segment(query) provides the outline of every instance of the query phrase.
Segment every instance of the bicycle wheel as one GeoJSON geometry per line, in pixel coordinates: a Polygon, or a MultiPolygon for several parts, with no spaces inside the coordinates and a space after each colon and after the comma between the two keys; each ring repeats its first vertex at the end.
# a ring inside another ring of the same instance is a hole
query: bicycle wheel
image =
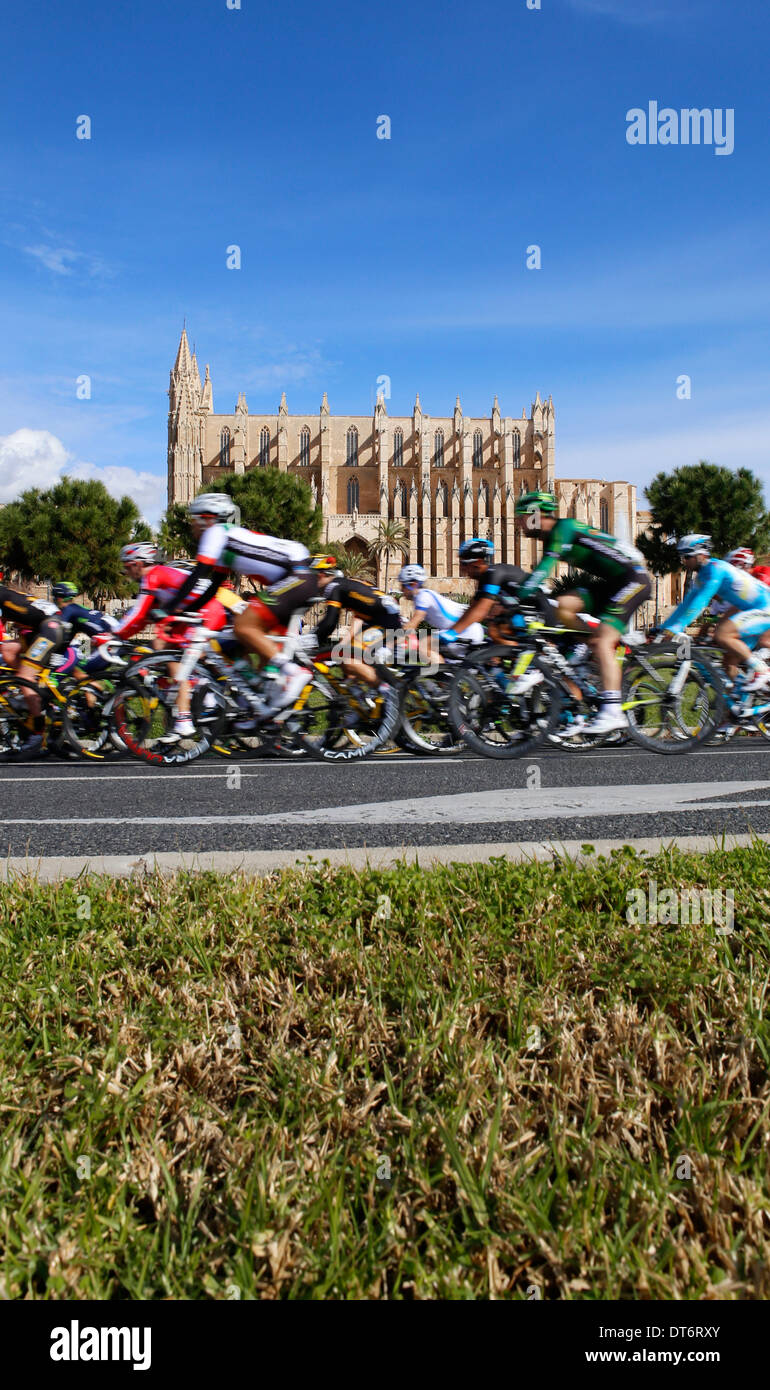
{"type": "Polygon", "coordinates": [[[501,645],[489,648],[458,671],[450,689],[449,716],[453,729],[473,751],[487,757],[506,759],[525,756],[543,743],[557,728],[561,715],[563,697],[546,664],[536,655],[528,666],[528,673],[540,674],[540,681],[520,694],[515,691],[516,677],[514,669],[521,656],[521,651],[501,645]]]}
{"type": "MultiPolygon", "coordinates": [[[[44,735],[33,732],[27,697],[37,698],[43,714],[47,715],[45,695],[34,683],[13,675],[0,679],[0,760],[6,761],[38,756],[44,751],[44,735]]],[[[50,733],[50,725],[46,724],[46,734],[50,733]]]]}
{"type": "Polygon", "coordinates": [[[449,717],[449,695],[455,673],[448,667],[442,667],[430,674],[417,670],[403,678],[398,687],[400,707],[400,726],[396,735],[397,743],[408,751],[425,755],[460,753],[465,744],[452,728],[449,717]]]}
{"type": "Polygon", "coordinates": [[[628,718],[628,732],[634,741],[652,752],[675,755],[690,751],[708,741],[724,721],[726,714],[725,691],[720,673],[704,655],[695,651],[684,661],[679,655],[676,646],[656,646],[643,651],[637,648],[624,665],[622,683],[623,706],[628,718]]]}
{"type": "Polygon", "coordinates": [[[105,704],[112,690],[105,691],[98,683],[79,683],[74,684],[67,692],[66,702],[62,714],[63,733],[67,746],[82,758],[103,758],[113,747],[110,738],[109,714],[105,712],[105,704]]]}
{"type": "Polygon", "coordinates": [[[345,678],[340,668],[326,662],[316,664],[308,674],[308,684],[282,723],[295,743],[316,760],[342,762],[358,761],[373,754],[392,739],[398,726],[399,716],[398,692],[396,686],[387,686],[383,689],[372,688],[372,694],[360,695],[347,689],[345,678]]]}
{"type": "Polygon", "coordinates": [[[174,735],[174,707],[178,692],[177,684],[168,672],[168,658],[160,656],[142,663],[141,667],[124,680],[115,693],[110,725],[132,756],[155,765],[173,766],[191,762],[210,750],[211,742],[211,726],[219,715],[219,708],[212,710],[211,721],[203,717],[199,709],[196,723],[195,697],[192,703],[191,717],[195,726],[194,734],[188,738],[174,735]]]}

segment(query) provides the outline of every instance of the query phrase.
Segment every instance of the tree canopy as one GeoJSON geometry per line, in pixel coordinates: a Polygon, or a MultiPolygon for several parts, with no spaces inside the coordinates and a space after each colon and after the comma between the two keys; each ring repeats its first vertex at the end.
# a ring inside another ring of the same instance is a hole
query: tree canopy
{"type": "Polygon", "coordinates": [[[701,459],[697,465],[682,466],[669,473],[659,472],[645,489],[653,519],[652,536],[640,535],[637,542],[651,570],[659,575],[680,567],[675,547],[668,542],[687,534],[701,532],[712,537],[715,555],[723,556],[727,551],[742,545],[751,546],[759,555],[770,547],[770,517],[765,507],[761,481],[749,469],[741,468],[735,471],[701,459]]]}
{"type": "MultiPolygon", "coordinates": [[[[313,552],[319,548],[322,525],[322,511],[319,505],[314,504],[309,484],[294,475],[282,472],[276,468],[253,468],[242,474],[229,473],[206,486],[201,491],[227,493],[240,509],[242,525],[246,528],[303,543],[313,552]]],[[[162,521],[159,536],[160,544],[171,554],[194,554],[195,545],[184,505],[177,503],[168,509],[162,521]]]]}
{"type": "Polygon", "coordinates": [[[127,496],[115,500],[100,481],[64,478],[49,490],[30,489],[0,510],[0,564],[27,580],[70,579],[95,602],[110,597],[123,596],[131,592],[119,559],[121,546],[148,530],[133,500],[127,496]]]}

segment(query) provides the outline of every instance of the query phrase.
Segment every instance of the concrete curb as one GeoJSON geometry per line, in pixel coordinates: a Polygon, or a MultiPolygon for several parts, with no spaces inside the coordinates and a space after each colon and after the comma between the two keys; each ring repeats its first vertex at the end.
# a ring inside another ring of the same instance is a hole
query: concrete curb
{"type": "Polygon", "coordinates": [[[580,863],[628,845],[638,852],[656,853],[670,847],[698,853],[749,846],[759,840],[770,844],[770,834],[758,834],[579,841],[500,843],[319,849],[303,851],[210,852],[191,854],[161,852],[135,856],[10,858],[0,864],[0,882],[29,877],[41,882],[53,882],[90,875],[129,877],[158,872],[166,876],[185,871],[262,876],[279,868],[316,868],[325,862],[333,867],[384,868],[415,862],[426,868],[437,864],[486,862],[493,857],[503,857],[512,862],[568,858],[580,863]],[[584,853],[585,843],[593,844],[593,854],[584,853]]]}

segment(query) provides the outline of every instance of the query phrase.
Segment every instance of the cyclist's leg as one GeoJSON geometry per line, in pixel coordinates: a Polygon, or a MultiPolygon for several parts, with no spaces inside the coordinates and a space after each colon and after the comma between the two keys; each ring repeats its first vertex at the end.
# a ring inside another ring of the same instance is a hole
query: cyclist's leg
{"type": "Polygon", "coordinates": [[[719,621],[715,630],[714,640],[726,654],[728,661],[746,666],[754,675],[754,683],[758,689],[761,678],[768,668],[765,656],[766,648],[758,648],[759,641],[767,632],[768,613],[764,610],[746,610],[732,615],[719,621]]]}
{"type": "MultiPolygon", "coordinates": [[[[38,686],[42,670],[48,667],[52,655],[64,645],[69,629],[55,618],[46,618],[39,626],[31,642],[22,656],[17,671],[18,677],[38,686]]],[[[31,717],[36,720],[40,718],[42,706],[39,696],[35,693],[24,693],[31,717]]]]}

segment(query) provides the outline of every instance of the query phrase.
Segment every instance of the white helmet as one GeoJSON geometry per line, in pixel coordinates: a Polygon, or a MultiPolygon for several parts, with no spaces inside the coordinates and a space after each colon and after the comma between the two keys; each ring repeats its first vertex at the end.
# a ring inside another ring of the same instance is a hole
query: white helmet
{"type": "Polygon", "coordinates": [[[399,574],[399,580],[401,584],[410,583],[424,584],[427,577],[425,569],[420,564],[410,564],[403,566],[399,574]]]}
{"type": "Polygon", "coordinates": [[[121,548],[120,559],[123,564],[137,560],[147,564],[156,564],[159,559],[159,549],[154,543],[148,542],[128,543],[121,548]]]}
{"type": "Polygon", "coordinates": [[[710,554],[712,547],[712,541],[710,536],[702,533],[691,533],[681,538],[677,544],[677,549],[680,555],[693,555],[699,553],[710,554]]]}
{"type": "Polygon", "coordinates": [[[188,505],[187,510],[190,517],[213,516],[218,522],[226,524],[234,522],[238,515],[238,509],[236,505],[228,495],[223,493],[205,493],[196,497],[188,505]]]}

